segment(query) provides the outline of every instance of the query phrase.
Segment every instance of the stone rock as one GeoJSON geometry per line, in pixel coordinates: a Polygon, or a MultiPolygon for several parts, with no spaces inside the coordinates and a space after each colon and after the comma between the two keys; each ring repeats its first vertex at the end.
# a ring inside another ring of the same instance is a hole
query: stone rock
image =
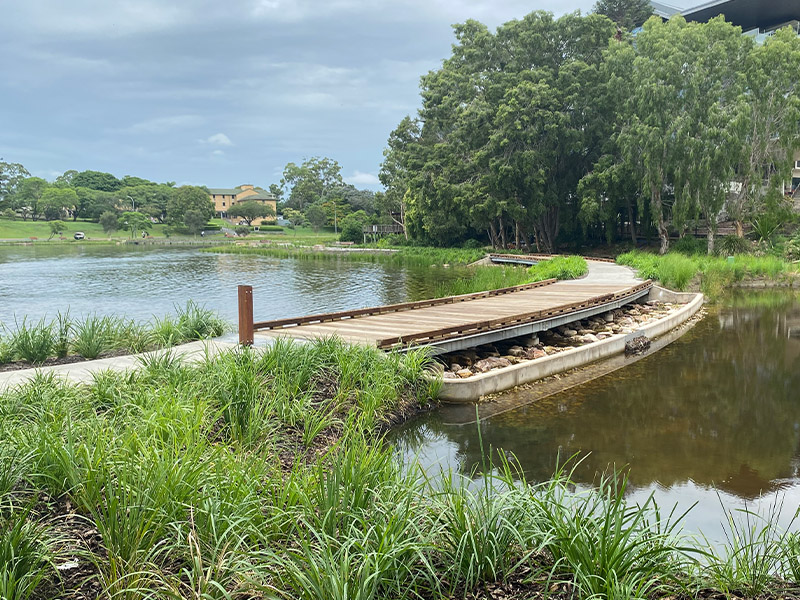
{"type": "Polygon", "coordinates": [[[604,331],[596,333],[598,340],[601,340],[606,339],[612,337],[613,334],[609,332],[604,331]]]}
{"type": "Polygon", "coordinates": [[[570,338],[574,336],[578,333],[576,330],[567,328],[563,328],[562,330],[561,328],[561,334],[565,337],[570,338]]]}
{"type": "Polygon", "coordinates": [[[635,355],[644,353],[651,347],[651,341],[646,336],[642,335],[629,340],[625,345],[625,355],[635,355]]]}
{"type": "Polygon", "coordinates": [[[557,350],[555,347],[551,346],[544,346],[543,350],[544,350],[546,354],[553,354],[557,352],[557,350]]]}
{"type": "Polygon", "coordinates": [[[529,349],[526,354],[526,358],[533,360],[546,356],[547,354],[545,350],[534,347],[529,349]]]}
{"type": "Polygon", "coordinates": [[[451,363],[450,370],[455,373],[456,373],[462,369],[463,369],[462,365],[454,362],[455,363],[451,363]]]}
{"type": "Polygon", "coordinates": [[[588,329],[580,329],[578,332],[579,335],[584,336],[595,333],[593,332],[595,331],[588,329]]]}
{"type": "Polygon", "coordinates": [[[520,357],[525,356],[526,352],[524,348],[520,346],[513,346],[509,348],[507,354],[513,357],[520,357]]]}
{"type": "Polygon", "coordinates": [[[461,378],[467,378],[473,375],[473,371],[469,370],[471,369],[460,369],[456,374],[457,376],[461,378]]]}
{"type": "Polygon", "coordinates": [[[468,356],[461,354],[455,354],[450,357],[455,363],[460,365],[464,365],[468,367],[472,365],[477,359],[474,360],[468,356]]]}
{"type": "Polygon", "coordinates": [[[583,340],[587,343],[593,343],[599,341],[599,338],[595,335],[591,333],[589,333],[583,336],[583,340]]]}
{"type": "Polygon", "coordinates": [[[473,364],[473,369],[477,372],[486,372],[493,369],[511,366],[511,361],[506,358],[501,358],[494,357],[481,360],[473,364]]]}
{"type": "Polygon", "coordinates": [[[519,345],[528,347],[537,345],[539,342],[539,337],[536,335],[530,335],[526,336],[522,336],[516,340],[519,344],[519,345]]]}
{"type": "Polygon", "coordinates": [[[449,371],[445,371],[443,374],[443,379],[459,379],[458,375],[454,373],[449,371]]]}

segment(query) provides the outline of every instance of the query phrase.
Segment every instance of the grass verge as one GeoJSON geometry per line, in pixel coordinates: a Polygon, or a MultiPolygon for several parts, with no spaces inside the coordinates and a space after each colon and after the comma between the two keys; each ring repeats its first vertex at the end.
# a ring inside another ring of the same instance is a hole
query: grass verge
{"type": "Polygon", "coordinates": [[[641,278],[659,280],[667,288],[684,291],[699,277],[699,288],[711,298],[721,296],[731,284],[745,280],[762,277],[776,281],[782,281],[798,274],[797,266],[773,256],[738,255],[730,259],[716,256],[686,255],[676,252],[671,252],[662,256],[642,251],[631,251],[617,256],[617,263],[633,267],[641,278]]]}
{"type": "Polygon", "coordinates": [[[0,338],[0,365],[18,361],[24,361],[33,365],[39,365],[52,358],[67,359],[78,357],[91,360],[109,352],[137,353],[221,335],[228,326],[214,312],[189,301],[184,308],[176,307],[176,316],[155,317],[152,323],[144,324],[116,317],[92,315],[79,319],[73,319],[68,312],[64,314],[59,313],[53,321],[42,320],[31,324],[25,318],[0,338]]]}

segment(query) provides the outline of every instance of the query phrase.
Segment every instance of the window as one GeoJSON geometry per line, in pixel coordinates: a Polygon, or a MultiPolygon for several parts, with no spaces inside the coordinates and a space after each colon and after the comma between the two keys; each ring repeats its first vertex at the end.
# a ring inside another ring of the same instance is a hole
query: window
{"type": "Polygon", "coordinates": [[[216,194],[212,195],[212,198],[215,199],[216,199],[216,194]]]}
{"type": "Polygon", "coordinates": [[[795,162],[794,160],[794,168],[796,169],[800,169],[800,160],[796,160],[795,162]]]}
{"type": "Polygon", "coordinates": [[[227,206],[226,205],[225,201],[223,201],[222,204],[223,207],[227,206]]]}

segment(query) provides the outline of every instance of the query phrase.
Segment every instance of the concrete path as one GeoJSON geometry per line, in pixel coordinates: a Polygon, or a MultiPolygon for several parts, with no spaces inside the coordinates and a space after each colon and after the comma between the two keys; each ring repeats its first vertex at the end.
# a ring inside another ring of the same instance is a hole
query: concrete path
{"type": "Polygon", "coordinates": [[[28,381],[37,373],[48,374],[52,373],[73,383],[91,383],[94,374],[104,371],[111,370],[121,372],[142,369],[142,358],[157,357],[171,352],[185,363],[201,362],[207,356],[213,356],[238,346],[234,343],[220,340],[203,340],[185,344],[171,348],[158,350],[137,355],[129,355],[46,367],[0,372],[0,393],[13,388],[28,381]]]}
{"type": "Polygon", "coordinates": [[[567,284],[583,284],[587,283],[598,284],[607,284],[614,285],[618,284],[632,286],[642,282],[643,280],[637,277],[635,271],[629,267],[613,263],[602,261],[593,261],[587,258],[587,263],[589,271],[587,275],[581,278],[572,280],[566,280],[560,283],[567,284]]]}

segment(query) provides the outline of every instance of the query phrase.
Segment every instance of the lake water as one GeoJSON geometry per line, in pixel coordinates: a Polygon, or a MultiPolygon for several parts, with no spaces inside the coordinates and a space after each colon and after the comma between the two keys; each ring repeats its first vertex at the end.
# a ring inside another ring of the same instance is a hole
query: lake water
{"type": "MultiPolygon", "coordinates": [[[[661,506],[687,508],[697,502],[685,521],[686,529],[719,538],[722,508],[758,507],[780,499],[784,506],[781,522],[784,526],[800,504],[800,294],[757,292],[739,295],[713,310],[689,332],[663,350],[619,371],[534,403],[523,391],[514,393],[521,407],[480,422],[483,447],[499,448],[515,456],[530,481],[549,479],[557,463],[577,453],[584,457],[574,474],[582,484],[589,487],[599,474],[615,466],[630,468],[630,500],[642,502],[652,493],[661,506]]],[[[190,299],[215,310],[232,323],[236,320],[236,285],[253,285],[256,319],[267,319],[398,302],[429,296],[439,281],[458,275],[453,269],[405,268],[391,265],[333,260],[313,261],[202,253],[191,248],[0,246],[0,321],[13,325],[14,318],[40,318],[68,310],[75,316],[94,312],[142,319],[167,314],[190,299]]],[[[447,409],[413,421],[395,433],[400,452],[418,458],[431,474],[443,466],[469,474],[482,463],[477,425],[448,425],[447,409]]]]}
{"type": "Polygon", "coordinates": [[[213,309],[230,322],[237,321],[237,284],[253,285],[255,319],[262,320],[393,303],[429,296],[440,280],[456,276],[456,270],[435,268],[402,268],[394,265],[338,260],[291,260],[252,256],[205,253],[189,248],[71,245],[66,246],[0,246],[0,322],[13,326],[14,320],[48,318],[67,310],[75,316],[91,313],[120,315],[141,320],[174,312],[175,306],[183,307],[189,299],[213,309]]]}
{"type": "Polygon", "coordinates": [[[573,473],[578,482],[587,486],[614,467],[629,469],[629,500],[643,503],[651,493],[662,508],[677,505],[682,511],[696,504],[684,521],[687,531],[702,531],[719,540],[721,534],[722,506],[729,510],[747,507],[766,513],[773,502],[784,503],[780,523],[786,527],[800,504],[800,293],[755,292],[736,296],[720,308],[711,308],[708,315],[680,339],[647,358],[591,382],[531,403],[529,390],[513,393],[520,407],[484,420],[478,426],[445,424],[451,420],[446,410],[413,421],[397,432],[397,443],[404,454],[419,459],[431,474],[444,465],[467,475],[480,468],[482,447],[500,449],[516,458],[529,481],[548,480],[558,464],[576,454],[583,459],[573,473]]]}

